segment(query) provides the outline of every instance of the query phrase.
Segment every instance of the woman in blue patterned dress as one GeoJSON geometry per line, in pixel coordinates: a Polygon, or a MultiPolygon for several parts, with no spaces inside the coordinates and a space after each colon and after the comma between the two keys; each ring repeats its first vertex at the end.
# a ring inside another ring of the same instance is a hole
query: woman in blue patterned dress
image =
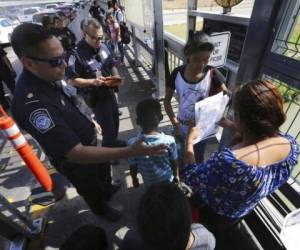
{"type": "Polygon", "coordinates": [[[230,224],[240,219],[252,211],[259,201],[273,192],[287,181],[297,161],[299,150],[296,140],[291,136],[287,134],[280,133],[279,129],[285,120],[285,115],[283,109],[283,98],[274,85],[270,82],[257,80],[258,81],[251,81],[239,87],[233,99],[233,103],[235,112],[235,119],[233,123],[228,120],[223,120],[223,125],[233,126],[240,136],[238,141],[233,147],[225,148],[218,152],[213,153],[207,162],[200,164],[195,163],[193,148],[193,140],[200,132],[195,128],[191,128],[189,132],[186,149],[186,164],[182,171],[182,180],[191,187],[195,194],[196,199],[200,208],[200,222],[204,224],[230,224]]]}

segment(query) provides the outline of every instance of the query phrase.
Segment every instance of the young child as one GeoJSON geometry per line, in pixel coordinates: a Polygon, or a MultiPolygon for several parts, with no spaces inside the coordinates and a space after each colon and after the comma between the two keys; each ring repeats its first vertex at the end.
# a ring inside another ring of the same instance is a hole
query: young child
{"type": "Polygon", "coordinates": [[[130,172],[134,188],[139,186],[137,175],[138,170],[140,172],[143,178],[146,188],[150,186],[151,184],[163,181],[178,182],[178,171],[177,150],[174,137],[166,135],[158,130],[158,126],[163,117],[160,104],[157,100],[151,99],[146,99],[140,102],[139,102],[136,108],[137,120],[137,124],[142,127],[142,132],[135,137],[130,139],[127,143],[130,145],[141,139],[145,144],[150,145],[166,144],[169,145],[168,151],[166,154],[150,156],[141,156],[128,159],[130,167],[130,172]]]}

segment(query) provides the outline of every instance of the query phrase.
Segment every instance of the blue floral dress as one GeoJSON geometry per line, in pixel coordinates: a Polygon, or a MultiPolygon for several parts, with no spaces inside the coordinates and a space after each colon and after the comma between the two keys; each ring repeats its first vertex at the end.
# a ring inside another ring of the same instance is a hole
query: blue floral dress
{"type": "Polygon", "coordinates": [[[294,166],[297,165],[297,160],[299,153],[299,149],[297,143],[293,137],[286,135],[281,135],[290,141],[291,146],[291,150],[288,156],[283,160],[267,166],[259,167],[248,164],[241,160],[238,160],[230,149],[226,148],[218,152],[213,153],[210,158],[206,163],[198,164],[190,164],[183,167],[181,179],[192,188],[201,201],[202,201],[216,213],[228,217],[235,219],[241,218],[251,212],[260,200],[274,191],[287,181],[294,166]]]}

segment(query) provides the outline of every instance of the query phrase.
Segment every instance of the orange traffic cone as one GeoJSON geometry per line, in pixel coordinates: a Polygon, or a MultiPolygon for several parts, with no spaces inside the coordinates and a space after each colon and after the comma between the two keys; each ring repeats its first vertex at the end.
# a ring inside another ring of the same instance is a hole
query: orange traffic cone
{"type": "Polygon", "coordinates": [[[6,136],[12,143],[14,147],[26,164],[40,183],[45,189],[46,191],[51,192],[53,188],[53,183],[51,178],[47,170],[32,150],[31,146],[30,146],[25,138],[22,134],[12,118],[8,116],[6,112],[5,112],[0,104],[0,112],[2,115],[0,118],[0,128],[6,136]]]}

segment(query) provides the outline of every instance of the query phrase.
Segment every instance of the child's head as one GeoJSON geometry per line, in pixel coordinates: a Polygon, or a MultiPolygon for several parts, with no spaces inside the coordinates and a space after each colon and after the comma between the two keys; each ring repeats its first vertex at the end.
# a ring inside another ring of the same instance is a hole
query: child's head
{"type": "Polygon", "coordinates": [[[186,248],[189,238],[191,230],[191,212],[189,204],[186,198],[180,189],[174,184],[167,181],[155,184],[154,184],[147,189],[146,192],[141,199],[138,212],[138,230],[144,242],[148,249],[163,250],[181,250],[186,248]]]}
{"type": "Polygon", "coordinates": [[[160,103],[156,100],[151,98],[140,101],[137,105],[136,110],[137,120],[136,120],[138,125],[141,126],[144,133],[149,133],[157,129],[158,125],[163,118],[163,116],[161,112],[161,107],[160,103]]]}
{"type": "Polygon", "coordinates": [[[105,231],[101,228],[96,226],[88,225],[86,225],[81,227],[74,232],[72,234],[63,244],[60,248],[60,250],[103,250],[107,249],[108,246],[107,239],[105,231]]]}
{"type": "Polygon", "coordinates": [[[209,61],[210,56],[214,48],[214,46],[210,38],[205,32],[199,31],[190,34],[187,42],[184,48],[184,54],[187,59],[187,63],[196,71],[202,71],[207,65],[209,61]]]}

